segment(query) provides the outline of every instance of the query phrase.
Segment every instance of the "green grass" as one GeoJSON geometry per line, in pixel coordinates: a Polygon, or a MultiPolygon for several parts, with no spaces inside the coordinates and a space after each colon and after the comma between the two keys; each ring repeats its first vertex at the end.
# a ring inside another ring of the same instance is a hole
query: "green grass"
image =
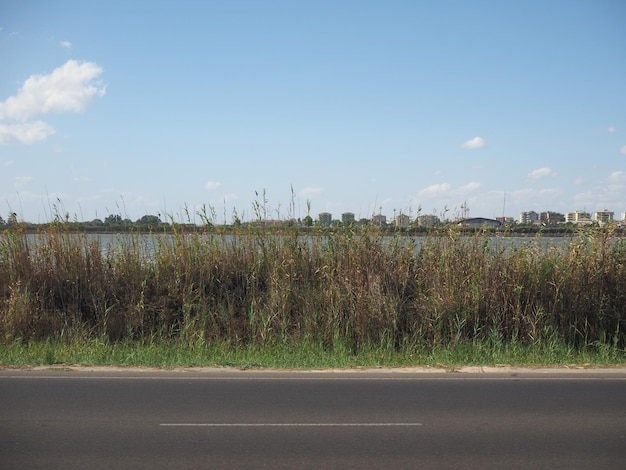
{"type": "Polygon", "coordinates": [[[307,369],[342,368],[413,367],[429,367],[453,370],[459,367],[471,365],[490,366],[592,366],[596,367],[622,365],[626,363],[626,355],[623,350],[604,344],[577,350],[557,340],[539,345],[522,345],[518,343],[499,343],[462,341],[454,346],[449,345],[430,349],[418,347],[406,347],[399,351],[395,348],[381,345],[364,348],[356,355],[348,346],[337,346],[329,350],[319,343],[307,342],[300,343],[296,346],[276,342],[260,347],[256,345],[239,346],[222,342],[182,344],[156,340],[151,342],[131,341],[112,343],[105,338],[70,341],[54,340],[22,342],[18,341],[5,345],[0,350],[0,364],[15,366],[72,365],[99,366],[135,366],[169,368],[178,367],[213,367],[307,369]]]}

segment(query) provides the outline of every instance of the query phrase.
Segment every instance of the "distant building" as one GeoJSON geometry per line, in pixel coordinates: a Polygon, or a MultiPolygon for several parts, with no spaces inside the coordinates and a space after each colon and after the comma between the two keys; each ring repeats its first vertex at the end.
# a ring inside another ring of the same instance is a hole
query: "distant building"
{"type": "Polygon", "coordinates": [[[321,225],[326,226],[330,226],[332,222],[332,214],[327,212],[323,212],[319,214],[319,220],[321,225]]]}
{"type": "Polygon", "coordinates": [[[509,216],[501,216],[499,217],[495,217],[495,220],[499,221],[502,225],[512,225],[514,222],[514,218],[509,216]]]}
{"type": "Polygon", "coordinates": [[[583,225],[587,225],[592,223],[591,216],[588,212],[582,211],[576,211],[574,212],[570,212],[566,214],[566,222],[570,223],[583,225]]]}
{"type": "Polygon", "coordinates": [[[427,228],[434,227],[434,226],[440,224],[440,218],[434,215],[422,215],[417,217],[417,222],[418,226],[427,228]]]}
{"type": "Polygon", "coordinates": [[[345,225],[353,224],[355,221],[355,214],[350,212],[346,212],[342,214],[342,223],[345,225]]]}
{"type": "Polygon", "coordinates": [[[554,225],[565,222],[565,215],[556,212],[548,211],[546,212],[541,212],[539,218],[539,222],[546,225],[554,225]]]}
{"type": "Polygon", "coordinates": [[[599,211],[594,213],[594,221],[598,222],[602,224],[613,221],[614,219],[614,212],[609,211],[605,209],[604,211],[599,211]]]}
{"type": "Polygon", "coordinates": [[[539,214],[534,211],[526,211],[520,213],[520,217],[519,222],[521,224],[533,224],[539,221],[539,214]]]}
{"type": "Polygon", "coordinates": [[[285,224],[282,220],[272,219],[264,219],[261,221],[261,225],[265,227],[279,227],[283,225],[285,224]]]}
{"type": "Polygon", "coordinates": [[[502,225],[500,221],[493,219],[483,218],[480,217],[476,218],[469,218],[460,220],[458,223],[459,226],[479,228],[484,227],[498,227],[502,225]]]}
{"type": "Polygon", "coordinates": [[[386,216],[381,214],[374,214],[372,217],[372,222],[373,224],[381,226],[386,225],[386,216]]]}
{"type": "Polygon", "coordinates": [[[401,213],[395,217],[395,227],[398,228],[407,228],[409,225],[410,221],[410,217],[407,215],[401,213]]]}

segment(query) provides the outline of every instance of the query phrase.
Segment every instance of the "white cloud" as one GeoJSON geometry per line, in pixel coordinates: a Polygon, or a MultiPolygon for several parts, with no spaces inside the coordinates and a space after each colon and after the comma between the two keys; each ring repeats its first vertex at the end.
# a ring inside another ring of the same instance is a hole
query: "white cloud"
{"type": "Polygon", "coordinates": [[[204,188],[210,191],[219,189],[221,187],[221,183],[220,182],[212,181],[208,181],[204,186],[204,188]]]}
{"type": "Polygon", "coordinates": [[[620,189],[626,187],[626,174],[622,171],[614,171],[608,178],[609,185],[609,189],[615,190],[620,189]]]}
{"type": "Polygon", "coordinates": [[[587,208],[591,211],[599,209],[621,210],[625,203],[624,194],[626,194],[626,172],[622,170],[616,170],[611,173],[603,180],[598,182],[587,190],[583,192],[573,195],[572,200],[577,208],[587,208]]]}
{"type": "Polygon", "coordinates": [[[418,195],[424,197],[436,197],[449,192],[451,188],[450,184],[446,183],[437,184],[431,185],[419,191],[418,195]]]}
{"type": "Polygon", "coordinates": [[[42,121],[39,120],[35,121],[22,123],[4,124],[0,123],[0,144],[8,144],[17,143],[30,144],[44,140],[49,136],[55,133],[55,131],[53,127],[42,121]]]}
{"type": "Polygon", "coordinates": [[[31,176],[17,176],[19,177],[15,177],[14,186],[17,188],[21,188],[27,185],[33,181],[33,177],[31,176]]]}
{"type": "Polygon", "coordinates": [[[443,183],[431,185],[419,191],[417,196],[428,198],[441,197],[445,195],[463,196],[471,192],[478,190],[482,187],[482,184],[478,182],[470,182],[457,188],[453,188],[449,183],[443,183]]]}
{"type": "Polygon", "coordinates": [[[68,60],[65,64],[55,69],[49,75],[33,75],[28,78],[18,92],[16,96],[12,96],[0,104],[0,119],[5,120],[10,119],[25,121],[35,116],[53,113],[62,113],[67,111],[82,112],[95,95],[104,95],[106,88],[93,81],[102,74],[102,69],[92,62],[78,62],[74,60],[68,60]]]}
{"type": "Polygon", "coordinates": [[[223,198],[224,202],[227,203],[233,202],[238,200],[238,196],[236,194],[232,193],[227,193],[223,198]]]}
{"type": "Polygon", "coordinates": [[[60,46],[64,48],[70,48],[72,45],[73,44],[69,41],[63,40],[65,41],[60,41],[60,46]]]}
{"type": "Polygon", "coordinates": [[[542,197],[548,194],[553,194],[559,190],[553,189],[540,189],[538,190],[534,188],[520,188],[506,193],[507,200],[512,199],[517,199],[521,201],[528,199],[532,199],[538,196],[542,197]]]}
{"type": "Polygon", "coordinates": [[[465,193],[477,190],[481,188],[481,183],[477,182],[471,182],[461,187],[460,187],[458,191],[460,193],[465,193]]]}
{"type": "Polygon", "coordinates": [[[15,96],[10,97],[0,103],[0,143],[6,144],[15,142],[29,144],[44,140],[55,132],[51,125],[39,120],[31,121],[35,117],[52,113],[75,112],[82,112],[92,101],[94,96],[103,96],[107,89],[97,80],[103,70],[92,62],[82,62],[70,60],[47,75],[33,75],[26,80],[15,96]]]}
{"type": "Polygon", "coordinates": [[[626,145],[622,146],[620,149],[620,153],[622,153],[622,154],[626,155],[626,145]]]}
{"type": "Polygon", "coordinates": [[[316,188],[308,187],[306,188],[305,188],[299,192],[299,196],[304,198],[308,198],[316,196],[324,192],[324,188],[316,188]]]}
{"type": "Polygon", "coordinates": [[[104,96],[106,88],[95,82],[103,70],[94,63],[70,60],[47,75],[33,75],[26,80],[16,96],[9,97],[6,101],[0,103],[0,120],[11,120],[26,121],[35,116],[53,113],[71,112],[82,112],[91,101],[94,96],[104,96]]]}
{"type": "Polygon", "coordinates": [[[469,140],[462,144],[463,149],[464,148],[471,149],[477,149],[484,148],[486,145],[486,141],[481,137],[477,136],[469,140]]]}
{"type": "Polygon", "coordinates": [[[607,129],[609,133],[615,133],[616,130],[614,126],[613,128],[612,126],[607,129]]]}
{"type": "Polygon", "coordinates": [[[554,176],[554,172],[549,168],[544,167],[532,171],[532,172],[528,174],[528,178],[532,180],[536,180],[549,176],[554,176]]]}

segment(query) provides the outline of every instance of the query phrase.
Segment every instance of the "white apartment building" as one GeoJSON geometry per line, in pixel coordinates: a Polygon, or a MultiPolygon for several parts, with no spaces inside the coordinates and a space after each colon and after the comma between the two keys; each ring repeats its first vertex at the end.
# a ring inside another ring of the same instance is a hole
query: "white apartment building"
{"type": "Polygon", "coordinates": [[[520,217],[519,222],[522,224],[534,223],[538,222],[539,218],[539,214],[534,211],[525,211],[520,213],[520,217]]]}
{"type": "Polygon", "coordinates": [[[566,222],[576,224],[580,224],[584,225],[592,223],[591,216],[588,212],[582,211],[576,211],[574,212],[570,212],[566,214],[566,222]]]}
{"type": "Polygon", "coordinates": [[[595,212],[594,215],[594,221],[598,222],[602,224],[613,221],[614,219],[614,212],[606,210],[595,212]]]}

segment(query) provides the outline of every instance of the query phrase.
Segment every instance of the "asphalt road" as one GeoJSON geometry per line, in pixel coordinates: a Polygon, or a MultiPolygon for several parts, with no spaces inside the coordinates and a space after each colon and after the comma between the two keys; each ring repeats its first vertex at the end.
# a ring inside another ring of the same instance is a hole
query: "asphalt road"
{"type": "Polygon", "coordinates": [[[481,468],[582,468],[623,469],[626,464],[626,370],[586,373],[547,373],[511,372],[494,374],[381,372],[313,373],[214,371],[38,371],[0,370],[0,469],[245,468],[481,468]]]}

